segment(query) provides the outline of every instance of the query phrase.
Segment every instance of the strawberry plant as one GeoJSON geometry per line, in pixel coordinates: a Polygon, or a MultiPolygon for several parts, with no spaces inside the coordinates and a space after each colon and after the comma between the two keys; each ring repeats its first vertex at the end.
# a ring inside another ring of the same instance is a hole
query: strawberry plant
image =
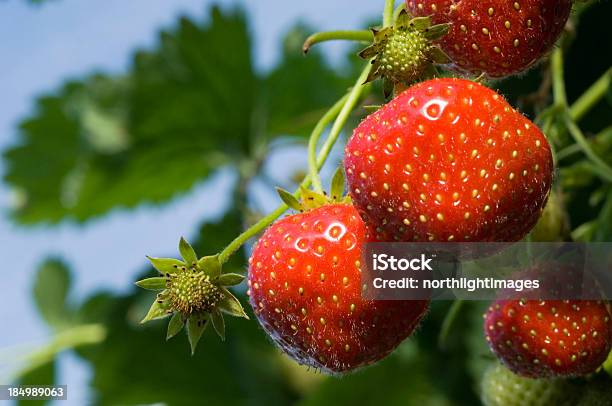
{"type": "Polygon", "coordinates": [[[35,291],[40,312],[58,338],[33,357],[37,362],[20,374],[20,382],[54,381],[55,355],[68,346],[93,368],[92,384],[101,404],[169,403],[280,404],[391,404],[534,405],[610,403],[612,325],[609,301],[500,299],[490,303],[364,299],[362,281],[365,245],[372,242],[525,242],[550,241],[605,242],[612,238],[612,133],[609,115],[612,80],[612,56],[593,50],[612,38],[601,30],[612,7],[605,3],[539,0],[491,1],[385,0],[382,21],[356,30],[314,32],[301,25],[288,33],[279,64],[260,72],[252,59],[251,36],[243,13],[214,8],[205,23],[186,18],[161,34],[157,46],[136,53],[126,75],[97,74],[66,84],[54,95],[41,98],[33,115],[21,124],[21,142],[5,152],[6,180],[20,192],[12,217],[25,224],[89,220],[117,209],[166,203],[224,168],[235,176],[224,217],[204,222],[190,243],[179,238],[179,259],[151,256],[136,285],[143,290],[97,295],[70,304],[68,270],[49,272],[49,264],[41,268],[35,291]],[[271,159],[279,149],[302,144],[306,169],[295,174],[271,159]],[[351,61],[340,68],[329,66],[318,48],[335,40],[349,42],[351,61]],[[277,187],[276,208],[259,207],[253,189],[277,187]],[[114,381],[120,378],[131,383],[118,390],[114,381]]]}

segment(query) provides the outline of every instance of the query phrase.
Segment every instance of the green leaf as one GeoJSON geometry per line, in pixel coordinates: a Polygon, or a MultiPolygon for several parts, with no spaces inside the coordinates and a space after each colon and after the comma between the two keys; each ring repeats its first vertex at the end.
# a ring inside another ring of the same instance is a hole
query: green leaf
{"type": "Polygon", "coordinates": [[[204,331],[208,324],[209,319],[207,314],[194,314],[188,317],[187,328],[189,341],[191,348],[191,354],[193,355],[204,331]]]}
{"type": "Polygon", "coordinates": [[[66,83],[54,94],[39,98],[32,109],[33,113],[21,122],[17,142],[5,154],[5,179],[20,197],[13,211],[14,217],[23,223],[56,222],[69,218],[84,221],[107,212],[116,207],[134,207],[146,202],[161,203],[189,190],[221,165],[250,154],[252,118],[257,107],[255,91],[259,86],[251,65],[250,36],[242,13],[234,11],[222,12],[215,7],[204,23],[182,18],[174,28],[161,33],[156,45],[150,50],[136,51],[127,73],[121,76],[93,75],[79,81],[66,83]]]}
{"type": "Polygon", "coordinates": [[[172,317],[169,322],[166,336],[166,340],[170,339],[180,332],[184,327],[185,323],[181,314],[177,312],[172,317]]]}
{"type": "Polygon", "coordinates": [[[224,299],[218,304],[218,308],[222,311],[230,315],[237,317],[241,317],[247,319],[249,319],[248,315],[246,314],[242,305],[238,299],[227,289],[222,287],[221,289],[224,295],[224,299]]]}
{"type": "Polygon", "coordinates": [[[294,195],[284,189],[277,187],[276,190],[279,196],[284,203],[289,207],[297,211],[301,211],[303,210],[302,206],[294,195]]]}
{"type": "Polygon", "coordinates": [[[146,256],[155,269],[156,269],[161,273],[165,275],[168,274],[173,274],[177,272],[177,268],[185,266],[185,263],[177,259],[167,258],[155,258],[146,256]]]}
{"type": "Polygon", "coordinates": [[[73,311],[69,307],[67,303],[67,297],[71,284],[69,271],[66,265],[61,261],[54,259],[49,259],[40,266],[37,273],[33,290],[34,298],[36,304],[39,312],[48,325],[55,329],[59,329],[65,327],[70,324],[73,316],[73,311]]]}
{"type": "MultiPolygon", "coordinates": [[[[55,384],[55,377],[56,361],[52,360],[28,372],[19,378],[18,384],[23,385],[51,385],[55,384]]],[[[43,405],[48,403],[47,401],[21,400],[16,404],[29,406],[34,405],[43,405]]]]}
{"type": "Polygon", "coordinates": [[[332,200],[338,200],[342,198],[344,193],[345,185],[345,177],[344,172],[342,166],[339,166],[336,171],[332,179],[330,191],[330,195],[332,200]]]}
{"type": "Polygon", "coordinates": [[[213,280],[217,279],[221,274],[222,266],[218,259],[218,255],[203,257],[198,261],[198,265],[200,269],[213,280]]]}
{"type": "Polygon", "coordinates": [[[151,290],[164,290],[166,287],[166,278],[162,277],[154,277],[145,279],[135,282],[136,285],[144,289],[151,290]]]}
{"type": "Polygon", "coordinates": [[[231,273],[226,273],[219,276],[218,283],[222,286],[232,286],[240,284],[245,278],[245,276],[239,274],[231,273]]]}
{"type": "Polygon", "coordinates": [[[182,237],[181,238],[179,244],[179,251],[182,257],[186,264],[190,266],[193,264],[198,262],[197,256],[194,250],[190,244],[182,237]]]}
{"type": "Polygon", "coordinates": [[[223,342],[225,339],[225,323],[224,318],[222,314],[219,310],[215,309],[211,314],[211,318],[214,329],[221,339],[223,342]]]}
{"type": "Polygon", "coordinates": [[[158,301],[160,300],[155,300],[149,309],[147,315],[139,323],[143,324],[150,321],[155,320],[161,319],[170,316],[168,304],[158,301]]]}
{"type": "MultiPolygon", "coordinates": [[[[307,137],[316,123],[328,108],[335,103],[340,95],[346,92],[347,88],[351,86],[353,79],[347,74],[340,75],[330,67],[323,57],[319,49],[311,49],[306,58],[301,54],[302,45],[309,34],[317,30],[303,25],[298,25],[289,31],[284,40],[282,57],[280,64],[276,67],[263,79],[262,103],[258,111],[264,110],[269,112],[264,132],[268,138],[283,135],[307,137]]],[[[257,117],[265,118],[260,112],[257,117]]]]}

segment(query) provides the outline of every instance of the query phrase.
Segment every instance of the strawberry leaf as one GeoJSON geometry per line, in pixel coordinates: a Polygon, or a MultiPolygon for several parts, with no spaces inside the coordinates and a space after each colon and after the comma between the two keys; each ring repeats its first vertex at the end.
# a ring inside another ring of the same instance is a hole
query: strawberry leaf
{"type": "Polygon", "coordinates": [[[33,292],[35,302],[40,313],[49,326],[55,329],[60,329],[70,324],[71,314],[72,312],[67,302],[68,293],[70,288],[70,275],[68,269],[64,263],[58,260],[53,259],[49,259],[42,264],[37,273],[33,292]]]}

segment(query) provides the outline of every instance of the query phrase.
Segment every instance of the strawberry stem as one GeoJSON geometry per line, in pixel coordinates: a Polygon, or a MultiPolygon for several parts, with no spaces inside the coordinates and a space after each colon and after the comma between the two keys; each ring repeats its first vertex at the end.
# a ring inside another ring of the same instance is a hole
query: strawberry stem
{"type": "Polygon", "coordinates": [[[319,140],[323,132],[327,126],[339,113],[346,102],[348,95],[345,95],[329,110],[326,113],[317,124],[311,134],[308,145],[308,155],[309,175],[309,179],[312,183],[313,189],[318,193],[323,193],[323,190],[319,173],[318,161],[316,153],[316,148],[319,140]]]}
{"type": "Polygon", "coordinates": [[[560,106],[566,107],[568,103],[567,102],[567,98],[564,77],[564,65],[563,52],[560,46],[553,51],[551,58],[551,67],[553,83],[553,93],[554,101],[555,105],[560,106]]]}
{"type": "Polygon", "coordinates": [[[609,166],[593,151],[586,138],[580,129],[567,113],[564,116],[566,126],[575,141],[580,147],[582,151],[593,164],[593,169],[600,177],[609,182],[612,182],[612,168],[609,166]]]}
{"type": "Polygon", "coordinates": [[[392,25],[393,23],[393,18],[395,7],[395,1],[393,0],[386,0],[384,9],[383,14],[383,27],[388,27],[392,25]]]}
{"type": "Polygon", "coordinates": [[[597,104],[606,94],[612,83],[612,68],[610,68],[575,101],[569,109],[570,115],[573,120],[577,122],[587,114],[593,106],[597,104]]]}
{"type": "Polygon", "coordinates": [[[337,40],[344,40],[370,43],[373,39],[372,31],[367,30],[338,30],[332,31],[320,32],[313,34],[307,38],[303,45],[302,49],[305,54],[309,52],[310,48],[314,45],[323,42],[337,40]]]}
{"type": "MultiPolygon", "coordinates": [[[[317,125],[315,130],[319,127],[323,130],[327,124],[324,119],[333,118],[336,109],[340,109],[335,122],[331,130],[316,159],[315,170],[316,177],[318,178],[318,170],[323,166],[338,138],[340,133],[353,109],[367,87],[363,85],[371,70],[371,64],[368,63],[355,83],[350,92],[346,95],[328,111],[320,121],[321,126],[317,125]]],[[[219,254],[218,259],[221,264],[227,262],[231,255],[239,249],[246,241],[255,236],[283,214],[288,208],[287,204],[282,204],[272,212],[260,220],[237,237],[219,254]]],[[[312,182],[310,174],[304,178],[298,189],[294,192],[294,196],[299,197],[301,188],[307,188],[312,182]]]]}
{"type": "Polygon", "coordinates": [[[458,299],[453,302],[446,315],[443,321],[438,339],[438,345],[440,349],[445,349],[447,346],[449,337],[453,327],[463,306],[464,300],[458,299]]]}

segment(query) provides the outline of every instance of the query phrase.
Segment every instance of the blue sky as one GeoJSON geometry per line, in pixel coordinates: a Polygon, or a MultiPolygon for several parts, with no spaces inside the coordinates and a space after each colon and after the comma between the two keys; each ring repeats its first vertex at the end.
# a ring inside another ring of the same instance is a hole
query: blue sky
{"type": "MultiPolygon", "coordinates": [[[[8,221],[7,214],[11,204],[11,194],[6,185],[0,184],[0,258],[2,262],[3,283],[0,289],[0,320],[3,324],[18,327],[3,329],[0,335],[0,350],[17,345],[43,343],[48,333],[32,305],[30,295],[33,273],[37,264],[49,254],[58,255],[66,259],[75,271],[75,287],[80,299],[100,288],[123,290],[131,286],[135,272],[142,268],[144,255],[172,255],[179,235],[193,235],[200,219],[207,216],[213,217],[222,212],[227,202],[224,197],[232,182],[232,174],[222,171],[210,181],[197,187],[188,195],[163,208],[142,207],[134,211],[118,211],[82,226],[71,224],[50,227],[20,228],[8,221]]],[[[125,70],[134,47],[151,47],[155,42],[157,29],[171,25],[179,14],[187,14],[201,20],[212,1],[194,0],[107,0],[98,2],[78,0],[53,0],[42,6],[32,6],[21,0],[0,1],[0,150],[16,142],[15,124],[30,112],[34,96],[57,89],[65,79],[81,77],[94,70],[119,73],[125,70]]],[[[349,0],[276,1],[272,0],[240,1],[219,0],[215,3],[227,6],[239,4],[246,8],[255,38],[255,62],[258,69],[265,69],[273,65],[278,56],[279,42],[283,35],[296,21],[304,21],[320,29],[353,28],[382,10],[383,0],[357,3],[349,0]]],[[[71,356],[62,361],[61,371],[65,382],[77,382],[82,369],[71,356]]],[[[338,45],[326,45],[327,54],[333,59],[340,54],[338,45]]],[[[300,159],[290,159],[300,166],[304,161],[300,154],[300,159]]],[[[0,161],[0,175],[5,169],[0,161]]]]}

